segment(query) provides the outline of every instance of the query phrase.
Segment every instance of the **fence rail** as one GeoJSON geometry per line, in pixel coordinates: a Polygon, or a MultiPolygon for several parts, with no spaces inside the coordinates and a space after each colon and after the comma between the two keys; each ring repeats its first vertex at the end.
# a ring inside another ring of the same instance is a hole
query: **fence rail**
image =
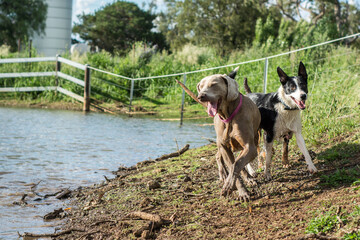
{"type": "MultiPolygon", "coordinates": [[[[129,101],[129,111],[131,111],[131,107],[134,96],[134,85],[135,81],[142,81],[152,79],[158,79],[182,76],[185,83],[186,79],[186,76],[192,74],[220,69],[222,68],[233,67],[246,64],[258,62],[264,62],[263,77],[263,92],[266,93],[267,89],[267,83],[269,59],[271,59],[282,56],[310,49],[329,44],[343,40],[360,36],[360,33],[350,35],[313,45],[278,54],[261,58],[235,63],[226,65],[191,71],[179,73],[175,73],[163,75],[133,78],[121,75],[97,68],[87,65],[81,64],[59,56],[53,57],[27,58],[0,59],[0,64],[20,63],[43,62],[55,62],[55,71],[41,72],[2,73],[0,73],[0,79],[7,78],[43,77],[55,76],[56,78],[61,78],[76,84],[84,88],[84,95],[81,96],[64,88],[60,87],[56,79],[55,86],[38,87],[0,88],[0,92],[21,92],[44,91],[57,91],[84,103],[83,111],[89,111],[90,101],[90,86],[91,72],[89,71],[97,72],[128,81],[130,81],[129,84],[125,84],[125,87],[113,82],[94,76],[94,80],[98,80],[106,83],[107,84],[129,92],[127,98],[129,101]],[[84,72],[84,80],[79,79],[74,76],[68,74],[61,71],[62,64],[68,65],[84,72]]],[[[182,96],[181,117],[181,124],[184,108],[184,91],[182,96]]],[[[99,89],[94,89],[94,93],[104,97],[104,93],[98,92],[99,89]]],[[[260,71],[258,75],[262,74],[260,71]]]]}
{"type": "Polygon", "coordinates": [[[0,88],[0,92],[30,92],[47,91],[55,91],[59,88],[57,87],[52,86],[48,86],[46,87],[24,87],[6,88],[0,88]]]}
{"type": "MultiPolygon", "coordinates": [[[[43,62],[55,62],[55,71],[41,72],[31,72],[9,73],[0,73],[0,79],[9,78],[51,77],[55,77],[64,79],[74,83],[81,86],[85,89],[90,89],[90,81],[89,74],[86,74],[89,70],[87,65],[84,65],[61,57],[57,55],[56,57],[49,57],[27,58],[0,59],[0,64],[20,63],[43,62]],[[61,72],[61,63],[74,67],[81,70],[84,70],[85,76],[84,81],[70,75],[61,72]]],[[[0,92],[30,92],[53,91],[57,91],[63,94],[73,98],[79,101],[84,103],[83,110],[88,112],[90,109],[90,104],[89,91],[87,92],[84,91],[84,96],[81,96],[75,93],[63,88],[58,85],[58,80],[56,80],[56,86],[51,86],[43,87],[45,86],[31,87],[14,87],[10,88],[8,87],[0,88],[0,92]]]]}

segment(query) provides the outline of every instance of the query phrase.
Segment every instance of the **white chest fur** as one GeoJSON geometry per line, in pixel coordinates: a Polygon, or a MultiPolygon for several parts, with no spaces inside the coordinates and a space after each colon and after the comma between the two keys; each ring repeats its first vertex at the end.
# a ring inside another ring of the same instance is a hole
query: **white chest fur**
{"type": "Polygon", "coordinates": [[[301,117],[300,110],[286,110],[284,109],[284,105],[281,103],[279,103],[275,105],[275,109],[276,109],[278,115],[277,116],[274,127],[275,139],[279,139],[282,136],[289,133],[290,132],[301,132],[301,117]]]}

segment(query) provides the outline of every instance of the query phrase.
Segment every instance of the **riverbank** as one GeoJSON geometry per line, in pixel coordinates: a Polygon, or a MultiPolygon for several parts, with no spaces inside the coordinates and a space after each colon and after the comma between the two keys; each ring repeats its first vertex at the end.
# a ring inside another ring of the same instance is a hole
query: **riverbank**
{"type": "MultiPolygon", "coordinates": [[[[170,104],[155,104],[144,101],[136,101],[133,105],[129,113],[129,107],[122,103],[106,103],[93,105],[89,108],[93,112],[103,112],[112,114],[116,114],[134,116],[142,116],[153,117],[160,120],[176,121],[180,121],[181,106],[170,104]]],[[[13,99],[9,98],[7,99],[0,99],[0,107],[36,108],[60,110],[81,111],[83,110],[83,104],[76,101],[49,101],[40,99],[28,100],[13,99]]],[[[184,110],[184,120],[199,120],[204,122],[211,123],[212,119],[208,117],[206,113],[199,104],[190,104],[186,103],[184,110]]]]}
{"type": "Polygon", "coordinates": [[[309,148],[316,156],[314,162],[320,172],[310,176],[306,170],[306,165],[297,148],[291,146],[289,159],[291,164],[289,169],[282,168],[280,158],[280,146],[276,146],[273,167],[273,180],[268,182],[263,179],[261,173],[257,180],[259,186],[251,188],[252,201],[248,203],[241,203],[234,198],[224,198],[219,196],[221,184],[219,183],[215,158],[216,146],[212,144],[185,152],[183,155],[162,161],[147,161],[130,168],[119,168],[115,177],[93,187],[83,188],[72,193],[73,203],[65,208],[66,223],[58,233],[52,236],[57,239],[134,239],[138,238],[167,239],[320,239],[359,239],[360,232],[360,130],[350,133],[345,133],[331,140],[323,138],[317,145],[309,148]]]}

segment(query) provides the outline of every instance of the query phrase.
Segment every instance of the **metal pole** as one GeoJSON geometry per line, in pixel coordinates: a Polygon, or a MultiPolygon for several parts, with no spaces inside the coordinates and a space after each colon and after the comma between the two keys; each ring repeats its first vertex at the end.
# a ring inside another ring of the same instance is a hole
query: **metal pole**
{"type": "Polygon", "coordinates": [[[31,54],[32,48],[32,39],[30,39],[29,42],[29,58],[33,57],[32,56],[32,52],[31,54]]]}
{"type": "MultiPolygon", "coordinates": [[[[180,126],[182,126],[183,122],[183,117],[184,107],[185,95],[185,91],[183,88],[182,95],[182,100],[181,111],[180,126]]],[[[186,83],[186,74],[184,74],[183,77],[184,80],[183,81],[184,86],[186,83]]]]}
{"type": "Polygon", "coordinates": [[[89,111],[90,109],[90,69],[88,64],[86,64],[85,67],[84,85],[84,100],[83,111],[89,111]]]}
{"type": "Polygon", "coordinates": [[[267,87],[267,82],[268,66],[268,58],[265,58],[265,62],[264,73],[264,81],[263,92],[266,93],[267,87]]]}
{"type": "Polygon", "coordinates": [[[56,61],[55,70],[56,74],[55,81],[55,86],[59,86],[58,76],[58,72],[62,71],[61,70],[61,63],[62,62],[58,61],[58,59],[60,56],[58,53],[56,56],[56,61]]]}
{"type": "Polygon", "coordinates": [[[131,112],[132,101],[133,99],[134,83],[134,81],[132,78],[131,83],[130,93],[129,108],[129,112],[131,112]]]}

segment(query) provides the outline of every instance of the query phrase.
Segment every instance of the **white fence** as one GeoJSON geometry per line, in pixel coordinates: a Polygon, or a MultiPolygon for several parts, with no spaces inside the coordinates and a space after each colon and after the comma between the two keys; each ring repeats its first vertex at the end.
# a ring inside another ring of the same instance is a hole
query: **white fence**
{"type": "MultiPolygon", "coordinates": [[[[90,70],[128,81],[130,81],[130,88],[125,88],[115,83],[104,80],[101,80],[110,85],[129,91],[128,100],[129,98],[129,111],[131,111],[131,107],[134,95],[134,81],[143,81],[151,79],[155,79],[175,77],[182,77],[185,84],[186,80],[186,76],[192,74],[220,69],[229,67],[233,67],[246,64],[258,62],[264,62],[263,79],[263,92],[267,92],[267,87],[268,65],[269,59],[275,58],[310,49],[334,43],[343,40],[360,36],[360,33],[356,33],[351,35],[298,49],[270,56],[247,61],[209,68],[186,72],[176,73],[164,75],[133,78],[117,74],[87,65],[77,63],[59,56],[42,58],[26,58],[4,59],[0,59],[0,64],[15,63],[47,62],[55,62],[56,64],[55,71],[47,72],[33,72],[11,73],[0,73],[0,78],[13,78],[36,77],[42,77],[53,76],[70,81],[84,88],[84,95],[81,96],[58,86],[37,87],[29,88],[31,87],[15,88],[0,88],[0,92],[29,91],[42,91],[55,90],[72,97],[84,103],[84,110],[88,112],[90,101],[90,70]],[[81,70],[84,71],[84,80],[81,80],[73,76],[61,72],[61,63],[66,64],[81,70]]],[[[185,93],[183,91],[182,98],[181,117],[183,114],[185,93]]]]}
{"type": "Polygon", "coordinates": [[[55,71],[47,72],[31,72],[9,73],[0,73],[0,78],[17,78],[40,77],[49,77],[53,76],[67,80],[84,87],[84,95],[82,96],[65,89],[59,86],[58,85],[56,80],[55,86],[37,87],[20,87],[4,88],[0,88],[0,92],[28,92],[51,91],[57,91],[73,98],[79,101],[84,103],[83,111],[89,111],[90,91],[89,93],[90,76],[86,72],[88,72],[88,65],[84,65],[58,56],[55,57],[24,58],[0,59],[0,64],[19,63],[49,62],[55,62],[55,71]],[[84,71],[85,71],[85,79],[81,80],[67,74],[61,72],[61,63],[63,63],[84,71]]]}

